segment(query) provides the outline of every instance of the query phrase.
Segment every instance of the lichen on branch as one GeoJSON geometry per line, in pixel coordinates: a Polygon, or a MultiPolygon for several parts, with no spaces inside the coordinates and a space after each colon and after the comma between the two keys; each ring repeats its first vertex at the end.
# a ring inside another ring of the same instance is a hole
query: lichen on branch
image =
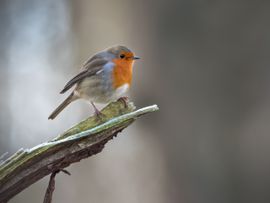
{"type": "Polygon", "coordinates": [[[146,107],[136,110],[132,102],[127,102],[127,105],[120,101],[109,103],[102,111],[102,116],[100,117],[92,116],[81,122],[76,125],[52,140],[36,146],[30,149],[22,149],[0,164],[0,202],[6,202],[11,198],[27,187],[45,176],[58,170],[63,169],[71,164],[80,160],[91,156],[102,151],[104,145],[121,131],[132,123],[137,118],[142,115],[158,110],[158,106],[154,105],[146,107]]]}

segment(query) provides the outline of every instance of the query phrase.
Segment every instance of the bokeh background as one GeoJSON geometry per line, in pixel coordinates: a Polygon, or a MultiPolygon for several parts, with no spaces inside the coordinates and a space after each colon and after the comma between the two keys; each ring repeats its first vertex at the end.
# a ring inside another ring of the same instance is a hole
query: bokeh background
{"type": "MultiPolygon", "coordinates": [[[[231,1],[197,0],[135,0],[116,0],[112,1],[98,0],[77,0],[72,1],[58,0],[0,0],[0,154],[7,152],[11,154],[21,147],[28,148],[52,138],[93,112],[87,103],[79,100],[71,105],[53,121],[47,121],[48,114],[66,97],[58,94],[66,82],[75,74],[86,59],[96,52],[113,45],[121,44],[129,47],[143,59],[135,63],[133,85],[130,96],[138,108],[155,103],[159,105],[160,111],[139,120],[114,140],[108,143],[102,153],[66,168],[71,172],[71,176],[60,174],[56,177],[56,189],[53,197],[54,202],[139,203],[215,203],[270,202],[270,40],[270,1],[235,0],[231,1]]],[[[42,202],[49,178],[44,178],[19,194],[9,202],[15,203],[26,202],[42,202]]]]}

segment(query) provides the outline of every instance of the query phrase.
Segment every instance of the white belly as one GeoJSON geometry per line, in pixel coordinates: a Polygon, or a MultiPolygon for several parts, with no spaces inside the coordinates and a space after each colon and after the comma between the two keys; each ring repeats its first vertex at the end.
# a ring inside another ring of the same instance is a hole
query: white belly
{"type": "Polygon", "coordinates": [[[113,98],[114,100],[119,98],[125,94],[129,89],[129,84],[125,83],[127,84],[125,84],[121,86],[116,89],[113,95],[113,98]]]}
{"type": "Polygon", "coordinates": [[[86,81],[77,88],[75,89],[74,93],[81,98],[91,101],[99,103],[108,103],[108,102],[116,100],[122,96],[127,92],[129,88],[129,84],[127,84],[127,83],[121,86],[116,89],[109,89],[105,88],[105,90],[102,85],[95,85],[91,84],[96,82],[92,80],[90,81],[86,81]]]}

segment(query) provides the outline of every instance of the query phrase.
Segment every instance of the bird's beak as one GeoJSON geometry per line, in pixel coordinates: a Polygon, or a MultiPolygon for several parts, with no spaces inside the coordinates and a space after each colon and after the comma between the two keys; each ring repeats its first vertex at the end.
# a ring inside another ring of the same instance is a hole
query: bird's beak
{"type": "Polygon", "coordinates": [[[135,56],[134,55],[133,60],[137,60],[141,58],[137,56],[135,56]]]}

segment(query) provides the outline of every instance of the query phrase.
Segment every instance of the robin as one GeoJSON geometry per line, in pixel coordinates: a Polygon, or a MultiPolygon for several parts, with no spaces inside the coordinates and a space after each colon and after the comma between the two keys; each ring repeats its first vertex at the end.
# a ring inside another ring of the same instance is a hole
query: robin
{"type": "Polygon", "coordinates": [[[101,103],[107,103],[111,101],[115,100],[124,95],[128,90],[131,84],[132,80],[132,72],[134,60],[139,59],[131,50],[124,46],[114,46],[96,54],[86,61],[82,67],[80,72],[68,82],[60,93],[63,94],[72,87],[75,87],[71,94],[52,112],[48,119],[53,119],[68,105],[72,102],[78,99],[84,99],[90,101],[97,115],[100,115],[100,111],[95,106],[94,102],[101,103]]]}

